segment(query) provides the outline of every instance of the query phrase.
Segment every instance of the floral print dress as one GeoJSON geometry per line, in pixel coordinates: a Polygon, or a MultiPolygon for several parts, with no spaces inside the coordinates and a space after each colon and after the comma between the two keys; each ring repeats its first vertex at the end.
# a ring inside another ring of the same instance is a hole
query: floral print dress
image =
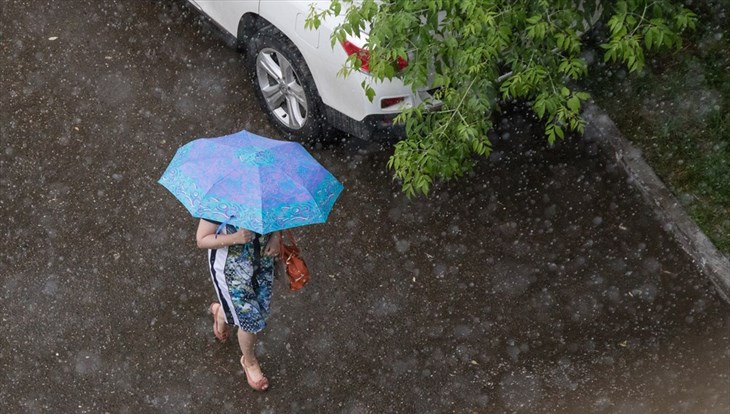
{"type": "MultiPolygon", "coordinates": [[[[226,317],[227,323],[237,326],[247,332],[255,333],[259,332],[265,328],[270,309],[274,269],[274,258],[263,254],[270,235],[253,233],[253,239],[247,243],[209,250],[209,263],[213,284],[226,317]]],[[[238,231],[233,225],[226,225],[223,234],[230,234],[238,231]]]]}

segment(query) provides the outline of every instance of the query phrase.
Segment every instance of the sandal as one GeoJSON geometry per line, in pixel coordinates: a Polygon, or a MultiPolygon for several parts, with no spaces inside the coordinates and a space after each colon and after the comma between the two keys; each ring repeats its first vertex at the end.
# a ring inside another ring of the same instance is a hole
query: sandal
{"type": "Polygon", "coordinates": [[[250,387],[257,391],[267,391],[269,384],[268,379],[264,376],[256,382],[253,382],[250,377],[246,368],[245,363],[244,356],[242,356],[240,360],[241,365],[246,376],[247,381],[250,387]]]}
{"type": "Polygon", "coordinates": [[[229,337],[229,332],[227,329],[224,333],[220,328],[217,316],[217,313],[220,309],[220,304],[214,301],[209,307],[208,311],[213,317],[214,321],[213,328],[213,332],[217,340],[221,342],[226,342],[229,337]]]}

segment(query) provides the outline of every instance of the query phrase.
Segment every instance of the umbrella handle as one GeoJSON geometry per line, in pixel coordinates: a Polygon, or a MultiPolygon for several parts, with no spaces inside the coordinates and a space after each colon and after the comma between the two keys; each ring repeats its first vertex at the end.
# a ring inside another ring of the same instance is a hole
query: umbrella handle
{"type": "Polygon", "coordinates": [[[235,218],[235,215],[233,215],[229,217],[217,227],[215,234],[215,238],[217,238],[218,234],[220,234],[223,229],[228,224],[231,219],[235,218]]]}

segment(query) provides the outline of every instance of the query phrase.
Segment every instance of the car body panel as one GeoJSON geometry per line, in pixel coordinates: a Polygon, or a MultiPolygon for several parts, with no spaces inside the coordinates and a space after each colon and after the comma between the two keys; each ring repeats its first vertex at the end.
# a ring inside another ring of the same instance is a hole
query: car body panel
{"type": "Polygon", "coordinates": [[[258,14],[260,0],[229,0],[225,1],[215,0],[188,0],[201,10],[220,26],[234,36],[237,36],[238,25],[241,17],[247,13],[251,13],[258,14]]]}

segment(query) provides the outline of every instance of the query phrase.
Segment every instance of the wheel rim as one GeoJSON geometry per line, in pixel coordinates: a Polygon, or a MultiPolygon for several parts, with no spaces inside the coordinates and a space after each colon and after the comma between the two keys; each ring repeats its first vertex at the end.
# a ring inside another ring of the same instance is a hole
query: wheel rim
{"type": "Polygon", "coordinates": [[[256,67],[258,84],[268,108],[278,121],[287,127],[293,129],[301,129],[306,124],[308,113],[308,106],[305,91],[293,66],[282,54],[272,48],[264,48],[258,54],[256,60],[256,67]]]}

